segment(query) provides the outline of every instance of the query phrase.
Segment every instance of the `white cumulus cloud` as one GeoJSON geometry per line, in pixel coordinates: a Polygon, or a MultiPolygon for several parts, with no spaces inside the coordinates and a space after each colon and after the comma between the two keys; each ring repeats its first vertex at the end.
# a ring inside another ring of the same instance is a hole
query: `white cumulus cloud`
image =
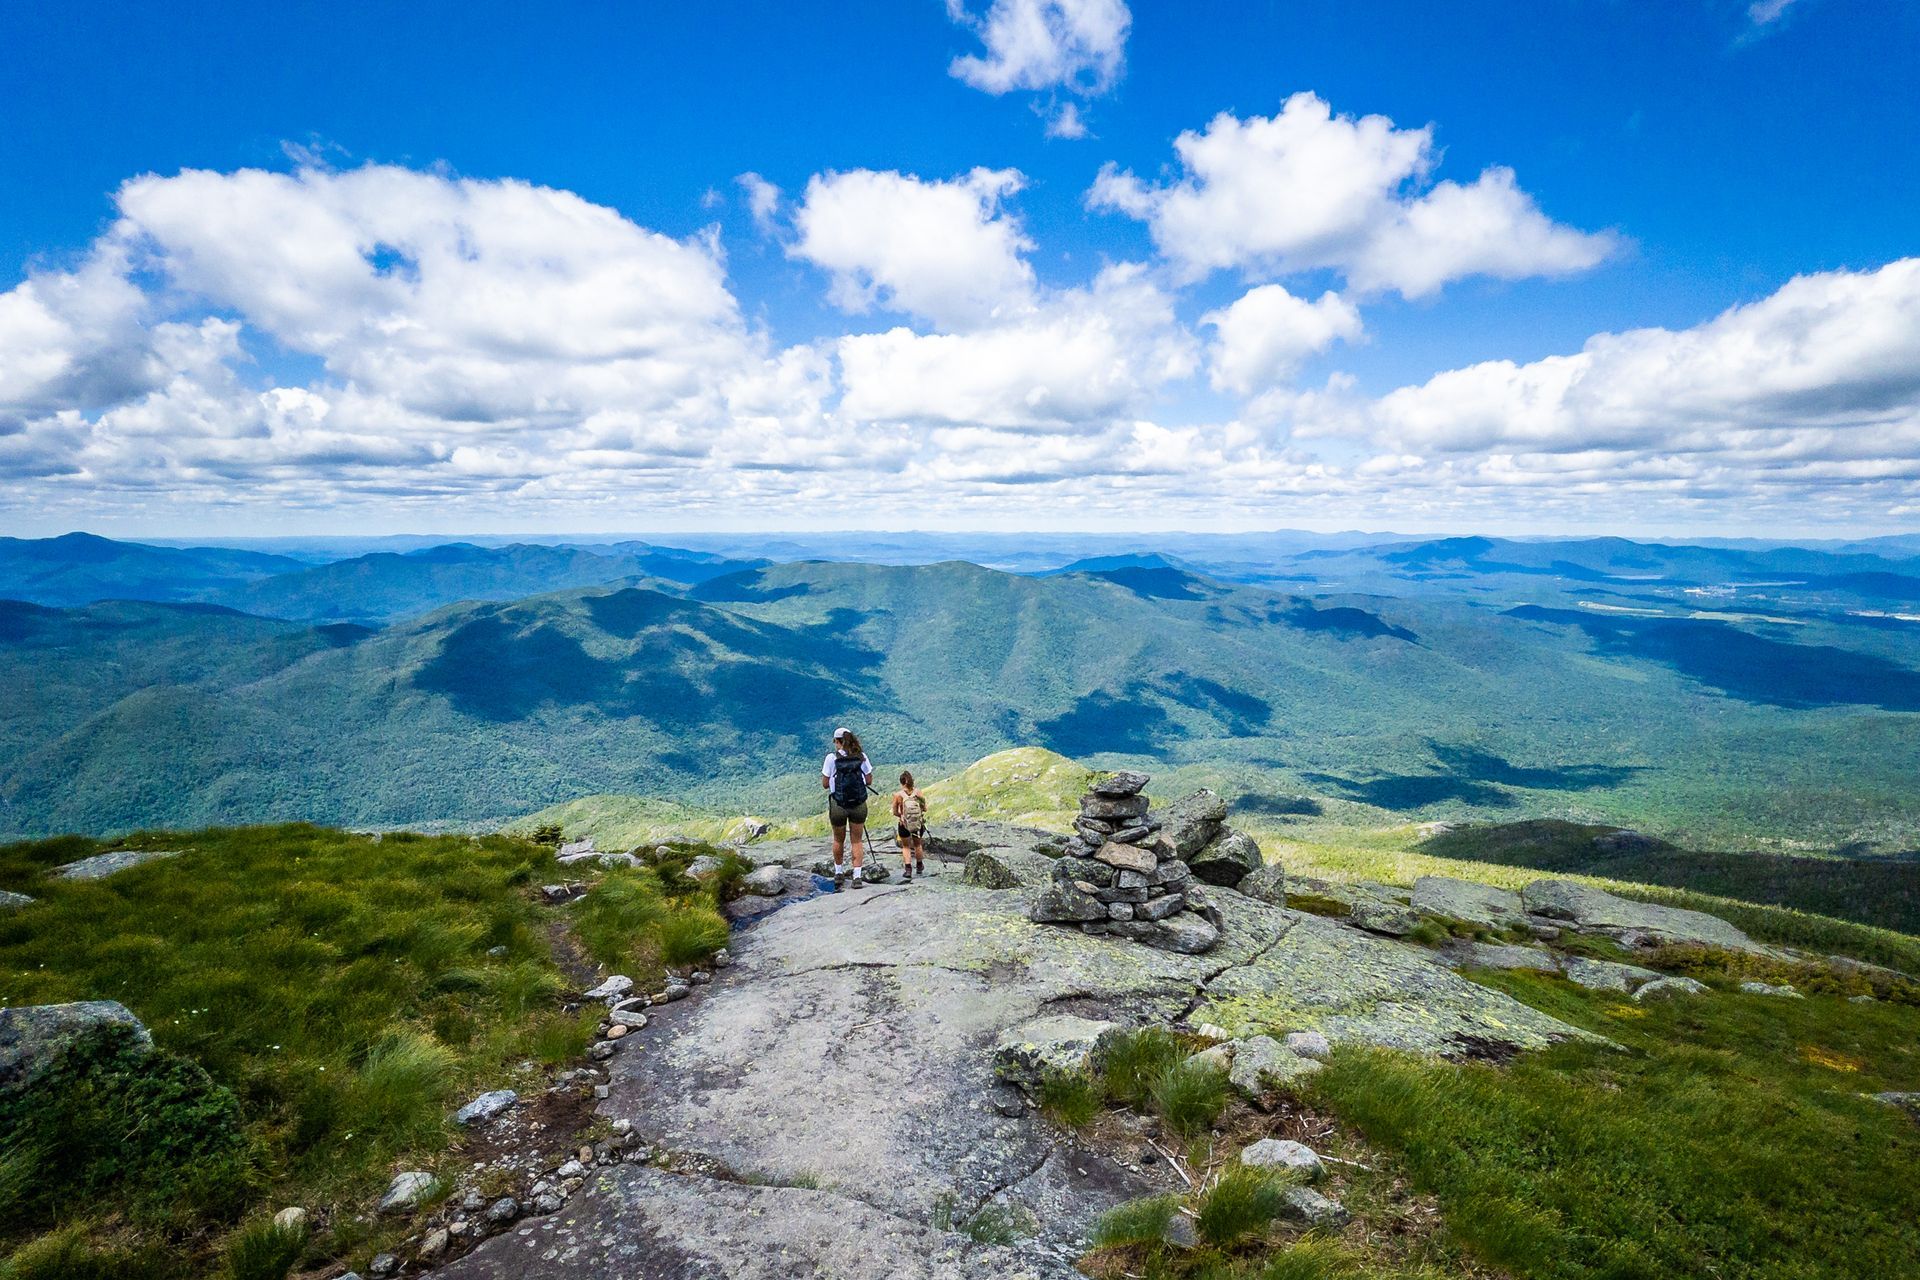
{"type": "Polygon", "coordinates": [[[949,73],[976,88],[997,95],[1017,90],[1045,90],[1059,88],[1083,94],[1105,93],[1119,77],[1124,64],[1124,50],[1132,15],[1123,0],[993,0],[983,17],[974,16],[964,0],[948,0],[949,17],[977,33],[985,46],[984,54],[956,57],[949,73]]]}
{"type": "Polygon", "coordinates": [[[1436,160],[1431,128],[1401,129],[1385,116],[1337,116],[1320,97],[1304,91],[1290,97],[1276,116],[1241,119],[1224,111],[1200,131],[1184,131],[1173,144],[1183,172],[1171,182],[1154,184],[1109,163],[1087,193],[1090,208],[1116,211],[1146,222],[1156,246],[1186,279],[1198,279],[1218,269],[1235,269],[1271,279],[1322,268],[1339,272],[1357,289],[1424,297],[1452,280],[1477,275],[1509,279],[1570,274],[1592,267],[1616,250],[1616,237],[1579,231],[1549,220],[1506,168],[1489,168],[1468,186],[1449,181],[1425,187],[1436,160]]]}
{"type": "Polygon", "coordinates": [[[1312,302],[1289,293],[1282,285],[1270,284],[1254,287],[1229,306],[1203,315],[1201,323],[1214,329],[1215,338],[1210,348],[1210,379],[1215,388],[1247,395],[1271,388],[1293,373],[1301,360],[1328,349],[1337,340],[1353,341],[1363,332],[1359,310],[1331,290],[1312,302]]]}
{"type": "Polygon", "coordinates": [[[825,269],[831,277],[830,299],[845,311],[864,312],[877,306],[918,315],[943,327],[972,327],[1032,306],[1035,278],[1025,256],[1034,246],[1004,202],[1023,188],[1024,179],[1018,171],[977,168],[952,180],[924,180],[909,174],[860,170],[822,174],[811,179],[793,219],[796,236],[788,253],[825,269]]]}
{"type": "Polygon", "coordinates": [[[837,345],[844,385],[841,413],[858,421],[929,423],[1025,430],[1076,430],[1104,424],[1131,413],[1157,386],[1191,374],[1196,363],[1192,338],[1177,324],[1171,298],[1149,281],[1139,265],[1123,264],[1105,269],[1089,288],[1065,290],[1004,323],[960,333],[923,334],[905,328],[841,338],[837,345]]]}

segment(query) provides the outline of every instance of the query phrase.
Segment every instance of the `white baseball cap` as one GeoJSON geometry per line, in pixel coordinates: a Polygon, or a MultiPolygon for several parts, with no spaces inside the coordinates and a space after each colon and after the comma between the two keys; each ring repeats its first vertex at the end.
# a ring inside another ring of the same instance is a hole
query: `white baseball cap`
{"type": "Polygon", "coordinates": [[[849,728],[843,726],[836,729],[832,736],[835,741],[852,736],[849,728]]]}

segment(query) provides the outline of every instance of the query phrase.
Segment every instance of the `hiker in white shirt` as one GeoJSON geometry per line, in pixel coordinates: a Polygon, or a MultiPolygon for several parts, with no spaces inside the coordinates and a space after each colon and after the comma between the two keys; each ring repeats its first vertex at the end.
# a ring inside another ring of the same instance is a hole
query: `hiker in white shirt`
{"type": "Polygon", "coordinates": [[[868,792],[874,771],[856,735],[849,728],[841,727],[833,734],[833,750],[823,761],[821,783],[828,796],[828,817],[832,832],[833,870],[836,890],[849,875],[842,861],[843,845],[851,827],[851,883],[856,886],[863,884],[864,843],[868,792]]]}

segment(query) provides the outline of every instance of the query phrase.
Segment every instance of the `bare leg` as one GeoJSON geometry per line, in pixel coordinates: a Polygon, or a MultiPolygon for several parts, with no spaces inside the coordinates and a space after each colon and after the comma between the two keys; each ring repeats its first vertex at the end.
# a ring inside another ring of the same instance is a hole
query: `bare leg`
{"type": "Polygon", "coordinates": [[[850,823],[852,865],[857,870],[863,866],[864,856],[864,825],[859,823],[850,823]]]}
{"type": "Polygon", "coordinates": [[[842,862],[845,833],[845,826],[834,826],[832,830],[832,861],[837,868],[842,862]]]}

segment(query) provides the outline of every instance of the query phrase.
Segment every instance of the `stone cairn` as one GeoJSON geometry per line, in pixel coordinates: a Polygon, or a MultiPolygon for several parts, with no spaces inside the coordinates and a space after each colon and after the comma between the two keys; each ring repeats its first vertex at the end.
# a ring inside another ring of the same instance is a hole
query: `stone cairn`
{"type": "Polygon", "coordinates": [[[1076,832],[1053,867],[1050,884],[1030,902],[1029,917],[1035,921],[1078,925],[1084,933],[1115,936],[1171,951],[1196,954],[1209,950],[1219,939],[1221,919],[1218,909],[1207,897],[1200,882],[1234,886],[1262,862],[1258,846],[1250,838],[1225,828],[1226,802],[1204,789],[1170,806],[1164,817],[1155,814],[1142,791],[1150,777],[1126,770],[1098,780],[1082,799],[1076,832]]]}

